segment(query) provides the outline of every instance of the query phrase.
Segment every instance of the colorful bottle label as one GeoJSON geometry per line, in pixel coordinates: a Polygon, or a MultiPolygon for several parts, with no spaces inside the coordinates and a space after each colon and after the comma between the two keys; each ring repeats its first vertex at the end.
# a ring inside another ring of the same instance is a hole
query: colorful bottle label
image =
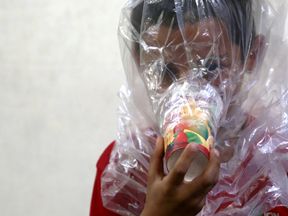
{"type": "Polygon", "coordinates": [[[166,152],[165,156],[167,160],[170,157],[172,153],[180,149],[181,149],[185,148],[187,144],[192,143],[198,144],[198,148],[209,160],[210,152],[210,146],[211,144],[208,139],[210,134],[209,129],[207,126],[206,129],[202,128],[202,133],[201,134],[191,130],[188,126],[183,128],[183,124],[180,124],[175,127],[173,131],[170,131],[166,134],[165,139],[165,152],[166,152]]]}
{"type": "Polygon", "coordinates": [[[176,124],[170,120],[170,125],[167,126],[164,136],[165,150],[165,158],[168,160],[173,152],[185,148],[189,143],[193,143],[198,144],[198,148],[209,160],[210,152],[210,147],[211,143],[208,139],[212,136],[211,133],[211,127],[209,121],[209,113],[197,107],[195,103],[191,102],[190,103],[181,107],[180,112],[176,113],[172,116],[176,119],[176,122],[181,122],[176,124]]]}

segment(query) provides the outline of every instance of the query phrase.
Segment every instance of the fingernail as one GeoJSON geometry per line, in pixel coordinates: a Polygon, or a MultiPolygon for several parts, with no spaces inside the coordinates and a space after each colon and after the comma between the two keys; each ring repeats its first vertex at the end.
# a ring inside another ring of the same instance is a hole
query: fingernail
{"type": "Polygon", "coordinates": [[[193,143],[189,143],[188,146],[189,147],[191,151],[197,151],[198,149],[198,144],[193,143]]]}
{"type": "Polygon", "coordinates": [[[218,150],[216,149],[213,150],[215,154],[219,159],[220,155],[220,154],[218,150]]]}

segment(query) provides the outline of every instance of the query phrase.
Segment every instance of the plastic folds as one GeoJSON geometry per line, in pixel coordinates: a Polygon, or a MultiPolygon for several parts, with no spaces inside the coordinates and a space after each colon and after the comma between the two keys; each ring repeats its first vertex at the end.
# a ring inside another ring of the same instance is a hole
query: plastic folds
{"type": "Polygon", "coordinates": [[[156,137],[160,134],[165,138],[166,154],[164,159],[166,166],[164,171],[168,172],[186,144],[193,142],[199,144],[199,160],[189,170],[186,180],[191,180],[198,175],[209,158],[210,145],[214,145],[220,151],[222,161],[219,182],[207,196],[205,207],[199,215],[261,215],[275,207],[288,206],[288,85],[287,56],[288,50],[284,32],[288,4],[283,0],[276,1],[258,0],[130,0],[123,8],[119,26],[119,37],[122,60],[128,83],[121,88],[119,95],[121,100],[119,108],[119,129],[117,143],[113,150],[109,164],[102,177],[102,198],[105,206],[121,215],[139,215],[144,207],[150,156],[153,152],[156,137]],[[216,141],[211,144],[210,138],[216,141]]]}

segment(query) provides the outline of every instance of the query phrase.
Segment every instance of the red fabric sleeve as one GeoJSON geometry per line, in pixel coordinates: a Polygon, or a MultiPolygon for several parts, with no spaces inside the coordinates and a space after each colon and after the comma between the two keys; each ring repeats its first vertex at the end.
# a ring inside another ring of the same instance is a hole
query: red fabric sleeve
{"type": "Polygon", "coordinates": [[[110,211],[103,206],[101,195],[101,178],[102,174],[109,162],[111,152],[114,146],[115,142],[115,141],[108,146],[102,154],[97,163],[97,170],[96,179],[94,185],[90,209],[90,216],[119,216],[119,215],[110,211]]]}

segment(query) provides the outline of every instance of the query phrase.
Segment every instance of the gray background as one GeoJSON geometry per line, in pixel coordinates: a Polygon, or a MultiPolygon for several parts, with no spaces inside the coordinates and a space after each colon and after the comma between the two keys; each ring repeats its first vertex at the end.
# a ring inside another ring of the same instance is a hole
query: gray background
{"type": "Polygon", "coordinates": [[[118,46],[116,33],[120,10],[125,0],[112,0],[106,1],[85,0],[0,0],[0,172],[0,216],[62,216],[66,215],[77,216],[88,215],[92,190],[96,171],[95,166],[98,157],[108,143],[116,137],[116,109],[118,104],[117,92],[124,79],[118,46]]]}

